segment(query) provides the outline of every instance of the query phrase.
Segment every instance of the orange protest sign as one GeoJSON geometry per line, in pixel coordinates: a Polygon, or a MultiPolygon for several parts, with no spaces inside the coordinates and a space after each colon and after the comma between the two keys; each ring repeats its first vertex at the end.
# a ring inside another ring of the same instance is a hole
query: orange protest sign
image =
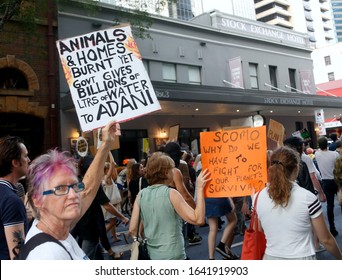
{"type": "Polygon", "coordinates": [[[200,134],[202,161],[202,169],[208,168],[211,174],[212,180],[206,185],[205,194],[206,197],[232,197],[247,196],[252,194],[253,190],[258,191],[264,187],[267,180],[266,152],[267,148],[266,143],[266,126],[261,127],[247,128],[234,130],[210,132],[203,132],[200,134]]]}

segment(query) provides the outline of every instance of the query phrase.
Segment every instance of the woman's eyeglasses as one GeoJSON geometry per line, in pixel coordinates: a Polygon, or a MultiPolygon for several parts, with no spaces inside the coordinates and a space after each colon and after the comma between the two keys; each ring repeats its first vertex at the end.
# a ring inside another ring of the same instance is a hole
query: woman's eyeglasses
{"type": "Polygon", "coordinates": [[[70,189],[72,188],[77,194],[85,189],[84,183],[83,182],[79,182],[69,185],[62,185],[55,187],[52,189],[44,191],[43,194],[44,195],[55,194],[53,195],[60,196],[66,195],[68,194],[70,189]]]}

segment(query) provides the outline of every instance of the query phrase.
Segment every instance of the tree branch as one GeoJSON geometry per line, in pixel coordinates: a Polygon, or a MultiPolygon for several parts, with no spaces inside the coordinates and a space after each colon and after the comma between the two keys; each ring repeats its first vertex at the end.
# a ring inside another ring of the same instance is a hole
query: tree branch
{"type": "Polygon", "coordinates": [[[6,2],[1,4],[0,7],[0,13],[1,11],[0,17],[0,33],[3,29],[4,24],[12,18],[19,9],[21,4],[22,0],[7,0],[6,2]],[[5,11],[2,12],[2,9],[3,10],[5,11]]]}

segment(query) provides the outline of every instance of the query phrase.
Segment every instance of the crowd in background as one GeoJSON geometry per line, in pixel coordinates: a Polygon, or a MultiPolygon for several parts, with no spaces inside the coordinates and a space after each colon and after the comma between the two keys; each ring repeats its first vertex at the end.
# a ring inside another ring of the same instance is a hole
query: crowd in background
{"type": "MultiPolygon", "coordinates": [[[[116,229],[120,223],[129,226],[129,233],[134,237],[138,235],[147,239],[147,246],[151,259],[188,259],[184,245],[186,240],[190,246],[202,243],[202,238],[197,231],[198,226],[208,226],[208,259],[215,259],[215,250],[226,260],[236,260],[241,257],[232,252],[231,247],[236,234],[244,235],[250,215],[253,202],[251,197],[215,198],[204,198],[204,187],[210,179],[209,171],[202,169],[201,154],[195,155],[190,150],[183,150],[178,143],[169,142],[158,151],[140,161],[127,157],[119,167],[110,154],[109,145],[114,141],[112,124],[108,124],[104,130],[103,146],[94,157],[89,154],[77,161],[64,152],[53,150],[31,161],[23,141],[17,137],[3,137],[0,141],[0,202],[2,226],[0,248],[0,259],[14,259],[17,246],[41,233],[52,236],[55,240],[34,247],[26,259],[120,259],[120,254],[113,252],[110,243],[122,241],[116,229]],[[222,229],[222,236],[217,240],[218,231],[222,229]],[[137,233],[139,220],[142,225],[137,233]]],[[[339,234],[334,224],[334,208],[335,198],[342,185],[342,143],[336,134],[331,134],[331,144],[325,136],[318,139],[318,148],[314,149],[299,137],[290,137],[284,141],[284,146],[267,152],[268,166],[268,183],[260,193],[257,210],[259,214],[260,224],[266,235],[267,245],[264,259],[314,259],[317,252],[326,249],[338,259],[342,258],[340,250],[334,238],[339,234]],[[323,214],[323,203],[327,204],[327,226],[323,214]]]]}

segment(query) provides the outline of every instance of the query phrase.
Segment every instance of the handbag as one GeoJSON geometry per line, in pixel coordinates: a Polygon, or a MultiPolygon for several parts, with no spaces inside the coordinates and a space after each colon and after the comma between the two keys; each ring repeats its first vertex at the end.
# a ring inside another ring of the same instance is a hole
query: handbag
{"type": "MultiPolygon", "coordinates": [[[[131,246],[131,255],[130,259],[133,260],[151,260],[149,256],[146,239],[145,239],[138,237],[134,237],[133,242],[131,246]]],[[[140,224],[140,221],[139,222],[140,224]]]]}
{"type": "Polygon", "coordinates": [[[133,242],[131,246],[131,255],[130,259],[133,260],[150,260],[149,254],[148,252],[146,239],[143,239],[139,237],[134,237],[133,242]]]}
{"type": "Polygon", "coordinates": [[[113,188],[112,186],[113,190],[112,199],[111,201],[113,205],[115,205],[121,203],[122,199],[120,192],[116,184],[114,182],[113,184],[113,188]]]}
{"type": "MultiPolygon", "coordinates": [[[[137,233],[133,240],[133,242],[131,246],[131,255],[130,259],[133,260],[151,260],[149,256],[148,250],[147,247],[147,240],[148,239],[139,237],[140,214],[140,211],[139,212],[139,216],[137,229],[137,233]]],[[[141,211],[140,205],[139,206],[139,211],[140,209],[141,211]]]]}
{"type": "Polygon", "coordinates": [[[112,204],[115,205],[120,203],[122,199],[120,192],[116,184],[112,180],[112,184],[107,184],[103,179],[103,183],[102,183],[104,191],[106,195],[109,199],[112,204]]]}
{"type": "Polygon", "coordinates": [[[245,230],[244,236],[241,256],[241,260],[262,260],[265,252],[266,246],[266,239],[264,233],[260,231],[258,226],[259,222],[257,213],[256,209],[258,197],[260,193],[260,190],[256,196],[253,207],[249,229],[245,230]]]}

